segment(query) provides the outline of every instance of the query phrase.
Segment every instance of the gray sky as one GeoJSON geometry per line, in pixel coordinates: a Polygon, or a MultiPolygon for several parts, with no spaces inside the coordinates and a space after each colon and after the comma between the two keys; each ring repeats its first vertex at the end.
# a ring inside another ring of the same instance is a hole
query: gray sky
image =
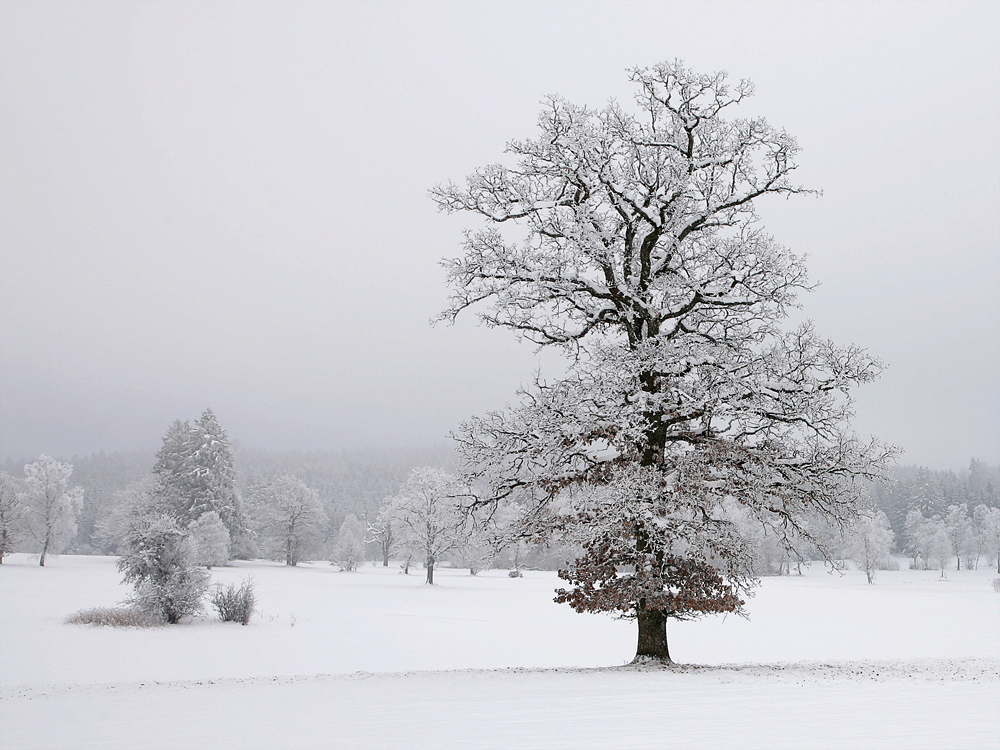
{"type": "Polygon", "coordinates": [[[679,57],[700,73],[721,70],[754,80],[758,92],[742,113],[762,114],[800,139],[801,181],[825,195],[760,204],[765,224],[778,241],[803,254],[820,289],[804,298],[804,313],[835,341],[863,345],[890,364],[880,383],[859,390],[857,428],[907,449],[900,461],[956,469],[973,457],[1000,464],[1000,3],[925,3],[241,2],[4,2],[0,10],[0,457],[10,458],[156,447],[168,424],[211,406],[236,440],[251,446],[313,449],[437,443],[463,419],[507,403],[536,367],[556,372],[556,360],[502,332],[479,328],[472,317],[454,327],[427,325],[447,300],[440,257],[457,255],[465,218],[439,215],[426,190],[500,158],[506,140],[533,136],[540,99],[551,92],[594,107],[633,96],[624,69],[679,57]]]}

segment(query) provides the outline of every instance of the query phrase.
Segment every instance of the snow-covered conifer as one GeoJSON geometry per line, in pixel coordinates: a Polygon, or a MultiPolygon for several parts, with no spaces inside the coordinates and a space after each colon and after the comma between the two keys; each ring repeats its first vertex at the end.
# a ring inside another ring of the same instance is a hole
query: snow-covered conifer
{"type": "Polygon", "coordinates": [[[228,437],[211,410],[207,408],[197,422],[175,421],[166,433],[154,467],[154,474],[158,480],[157,490],[174,507],[174,511],[180,522],[185,525],[198,518],[204,512],[215,511],[227,527],[234,545],[238,545],[247,533],[247,521],[236,485],[235,464],[228,437]]]}

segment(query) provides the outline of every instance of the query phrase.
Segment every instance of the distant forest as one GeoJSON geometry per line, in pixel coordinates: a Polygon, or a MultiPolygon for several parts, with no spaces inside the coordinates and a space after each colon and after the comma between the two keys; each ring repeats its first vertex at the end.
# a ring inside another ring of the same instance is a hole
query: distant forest
{"type": "MultiPolygon", "coordinates": [[[[396,493],[413,467],[434,466],[454,472],[457,458],[448,444],[426,449],[359,450],[338,452],[304,451],[279,451],[251,448],[234,450],[238,489],[245,499],[253,494],[253,487],[285,474],[299,479],[318,494],[326,514],[329,541],[349,514],[372,520],[386,499],[396,493]]],[[[927,519],[948,514],[949,507],[965,505],[970,514],[977,505],[1000,508],[1000,469],[973,458],[967,467],[958,471],[937,471],[918,466],[899,466],[894,469],[895,482],[870,486],[874,506],[885,513],[895,534],[895,551],[904,552],[907,542],[906,519],[909,512],[916,509],[927,519]]],[[[83,509],[77,520],[77,536],[64,551],[77,554],[115,554],[114,543],[100,533],[102,524],[120,501],[121,493],[150,477],[155,460],[154,451],[99,453],[66,459],[74,468],[71,483],[85,489],[83,509]]],[[[0,468],[15,477],[22,477],[25,461],[7,461],[0,468]]]]}
{"type": "MultiPolygon", "coordinates": [[[[449,445],[423,449],[412,448],[331,452],[307,451],[275,451],[259,449],[236,449],[234,453],[238,487],[244,499],[252,495],[252,488],[284,474],[296,477],[318,493],[328,520],[329,536],[335,535],[348,514],[373,519],[386,498],[396,493],[413,467],[432,465],[453,471],[456,459],[449,445]]],[[[84,488],[84,504],[77,521],[77,536],[64,550],[69,554],[115,554],[115,541],[100,533],[102,524],[120,503],[123,493],[150,478],[156,458],[153,451],[129,451],[109,453],[100,452],[83,457],[59,458],[74,467],[71,484],[84,488]]],[[[28,461],[8,461],[0,469],[15,477],[24,477],[23,468],[28,461]]]]}

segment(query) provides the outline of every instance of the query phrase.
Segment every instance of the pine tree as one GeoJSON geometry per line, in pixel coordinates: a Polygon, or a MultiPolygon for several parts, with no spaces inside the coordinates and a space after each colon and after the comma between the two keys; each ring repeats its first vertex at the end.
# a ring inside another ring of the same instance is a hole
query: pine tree
{"type": "Polygon", "coordinates": [[[154,474],[158,482],[158,491],[173,508],[178,520],[185,526],[207,512],[215,512],[226,526],[233,544],[238,546],[248,534],[248,525],[236,485],[235,463],[228,437],[211,410],[207,408],[199,420],[193,424],[187,421],[175,421],[166,433],[154,467],[154,474]]]}

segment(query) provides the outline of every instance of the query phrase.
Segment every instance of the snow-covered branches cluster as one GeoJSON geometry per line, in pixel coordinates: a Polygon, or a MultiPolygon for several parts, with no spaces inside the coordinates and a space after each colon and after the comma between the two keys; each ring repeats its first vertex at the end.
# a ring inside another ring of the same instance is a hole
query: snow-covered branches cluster
{"type": "Polygon", "coordinates": [[[551,97],[539,120],[540,137],[508,144],[518,166],[493,165],[473,173],[464,189],[449,183],[431,192],[441,209],[476,213],[488,226],[466,235],[464,257],[445,262],[453,292],[445,321],[474,305],[487,325],[505,327],[542,346],[559,345],[573,355],[568,376],[554,383],[536,380],[517,406],[466,422],[457,436],[468,480],[489,485],[486,504],[512,499],[525,503],[539,530],[571,534],[587,552],[571,577],[577,590],[560,596],[578,606],[588,585],[591,605],[639,616],[641,645],[644,615],[656,621],[719,608],[737,610],[754,577],[748,540],[726,510],[727,504],[768,530],[788,550],[801,543],[823,547],[807,520],[816,514],[844,526],[858,514],[863,479],[878,479],[892,451],[850,433],[851,388],[877,378],[882,365],[862,350],[824,340],[809,323],[787,331],[782,325],[799,292],[809,287],[803,262],[762,231],[754,206],[759,197],[809,192],[791,181],[798,149],[794,139],[760,119],[726,119],[722,116],[753,91],[746,81],[730,90],[724,74],[698,75],[676,62],[631,71],[639,107],[635,113],[614,103],[595,111],[551,97]],[[705,596],[696,607],[676,576],[685,569],[705,596]],[[507,222],[520,224],[528,237],[509,244],[499,230],[507,222]]]}

